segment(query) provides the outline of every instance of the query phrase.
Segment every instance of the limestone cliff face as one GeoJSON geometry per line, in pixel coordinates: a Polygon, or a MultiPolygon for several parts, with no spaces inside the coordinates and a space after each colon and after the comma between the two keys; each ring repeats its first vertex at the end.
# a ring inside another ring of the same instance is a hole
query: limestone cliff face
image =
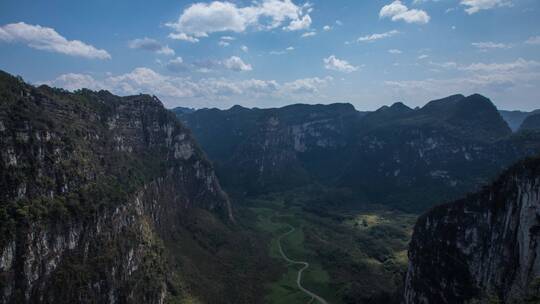
{"type": "Polygon", "coordinates": [[[482,191],[455,202],[437,207],[421,217],[416,224],[409,251],[410,264],[406,278],[404,303],[474,303],[480,303],[497,300],[507,303],[523,303],[538,296],[538,281],[540,271],[540,157],[524,161],[516,165],[503,174],[496,182],[482,191]]]}
{"type": "Polygon", "coordinates": [[[166,249],[163,241],[181,225],[183,217],[193,209],[206,209],[225,221],[233,220],[230,203],[222,190],[211,166],[187,130],[165,109],[157,98],[145,95],[118,97],[106,92],[83,91],[72,93],[46,87],[34,88],[2,72],[0,83],[0,232],[0,303],[163,303],[169,294],[166,249]]]}
{"type": "Polygon", "coordinates": [[[243,193],[263,192],[287,189],[314,183],[350,189],[363,199],[409,211],[420,212],[442,201],[459,198],[464,194],[478,189],[504,168],[520,159],[540,152],[540,132],[513,134],[490,100],[480,95],[455,95],[430,102],[422,108],[412,109],[401,103],[382,107],[376,111],[367,113],[357,112],[351,104],[311,105],[293,105],[275,109],[249,109],[236,106],[228,110],[206,109],[189,112],[179,109],[179,116],[191,129],[209,156],[216,164],[217,171],[228,190],[243,193]]]}

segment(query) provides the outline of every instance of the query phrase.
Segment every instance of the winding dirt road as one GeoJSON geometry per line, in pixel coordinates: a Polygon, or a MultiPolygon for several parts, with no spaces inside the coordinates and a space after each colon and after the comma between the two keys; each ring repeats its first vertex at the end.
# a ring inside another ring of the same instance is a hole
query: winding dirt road
{"type": "Polygon", "coordinates": [[[317,301],[322,304],[329,304],[325,299],[310,291],[303,287],[301,283],[303,271],[307,269],[310,266],[308,262],[302,261],[296,261],[291,259],[284,253],[281,242],[283,238],[289,235],[295,231],[295,229],[293,226],[286,224],[290,227],[289,231],[281,235],[278,239],[278,245],[280,253],[287,262],[292,264],[303,265],[303,266],[298,272],[297,278],[296,282],[299,289],[303,292],[317,301]]]}

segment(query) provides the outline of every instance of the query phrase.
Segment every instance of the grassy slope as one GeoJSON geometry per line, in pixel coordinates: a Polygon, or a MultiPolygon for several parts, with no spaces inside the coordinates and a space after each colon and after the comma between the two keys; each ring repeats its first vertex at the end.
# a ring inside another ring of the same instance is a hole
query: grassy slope
{"type": "Polygon", "coordinates": [[[290,194],[278,193],[246,201],[243,205],[248,207],[247,215],[252,217],[251,228],[267,238],[260,238],[268,242],[268,255],[283,265],[279,279],[268,282],[265,302],[274,304],[285,303],[307,303],[310,299],[297,288],[296,281],[297,272],[300,266],[287,264],[279,253],[277,242],[279,236],[288,230],[288,224],[296,228],[295,232],[282,240],[283,249],[290,258],[309,262],[310,266],[304,273],[302,284],[307,288],[320,295],[333,304],[348,303],[384,303],[400,288],[402,274],[405,270],[407,261],[406,250],[415,216],[400,213],[372,207],[361,210],[334,210],[333,214],[326,216],[305,211],[302,207],[305,203],[305,193],[294,193],[292,200],[290,194]]]}

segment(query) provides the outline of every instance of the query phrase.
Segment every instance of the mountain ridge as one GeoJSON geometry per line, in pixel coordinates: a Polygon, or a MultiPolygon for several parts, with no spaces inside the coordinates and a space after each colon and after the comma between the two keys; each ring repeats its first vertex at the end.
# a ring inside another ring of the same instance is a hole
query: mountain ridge
{"type": "Polygon", "coordinates": [[[237,230],[231,201],[221,187],[212,166],[186,127],[153,96],[143,95],[120,97],[105,91],[81,90],[73,93],[45,86],[33,87],[6,73],[0,73],[0,140],[3,148],[0,153],[0,303],[88,303],[105,302],[128,303],[163,303],[167,301],[201,301],[211,303],[223,301],[221,296],[226,289],[230,298],[239,303],[252,303],[263,286],[255,285],[262,276],[261,271],[237,273],[231,271],[238,260],[254,269],[264,270],[270,264],[252,235],[237,230]],[[227,281],[220,276],[229,273],[227,281]]]}
{"type": "Polygon", "coordinates": [[[188,114],[182,114],[178,117],[189,126],[214,163],[229,192],[246,194],[292,188],[312,183],[321,183],[334,186],[352,188],[360,195],[367,193],[370,201],[411,201],[406,208],[410,208],[415,195],[422,197],[420,205],[426,206],[471,190],[487,181],[487,179],[512,161],[536,151],[534,135],[524,136],[514,135],[490,100],[477,94],[466,97],[460,94],[429,102],[422,108],[412,109],[400,102],[368,113],[356,111],[351,104],[319,105],[292,105],[278,109],[201,110],[188,114]],[[384,188],[400,190],[407,197],[392,197],[384,188]],[[434,194],[439,193],[437,198],[430,199],[425,195],[427,186],[439,190],[427,191],[434,194]]]}

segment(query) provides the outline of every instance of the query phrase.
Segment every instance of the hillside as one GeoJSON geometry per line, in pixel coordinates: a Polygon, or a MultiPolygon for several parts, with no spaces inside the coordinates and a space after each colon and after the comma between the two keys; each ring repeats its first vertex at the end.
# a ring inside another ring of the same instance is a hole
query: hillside
{"type": "Polygon", "coordinates": [[[157,303],[200,300],[213,303],[253,303],[261,273],[231,273],[229,281],[215,275],[231,272],[238,258],[246,265],[265,262],[248,234],[235,232],[233,208],[227,196],[222,190],[211,165],[186,128],[154,97],[146,95],[119,97],[104,91],[95,92],[84,90],[73,93],[44,86],[35,88],[3,72],[0,76],[0,140],[2,144],[0,164],[0,303],[157,303]],[[227,300],[221,296],[227,292],[227,300]]]}

